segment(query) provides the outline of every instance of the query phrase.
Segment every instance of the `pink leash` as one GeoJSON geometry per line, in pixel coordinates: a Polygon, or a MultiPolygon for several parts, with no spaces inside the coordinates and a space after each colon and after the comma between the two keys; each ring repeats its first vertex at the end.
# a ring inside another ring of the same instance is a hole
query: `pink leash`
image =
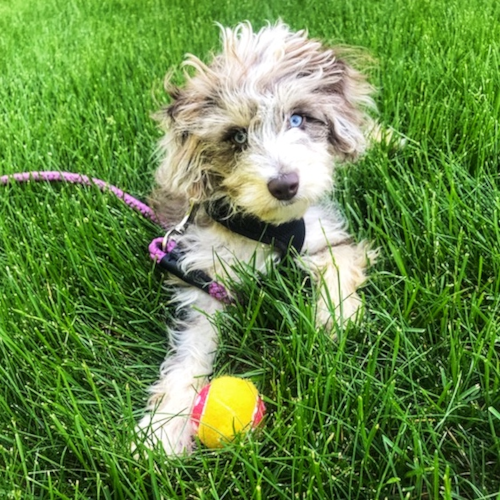
{"type": "MultiPolygon", "coordinates": [[[[49,171],[34,171],[4,175],[0,177],[0,185],[6,185],[13,182],[20,183],[24,183],[36,181],[41,182],[64,182],[89,186],[96,186],[102,191],[110,191],[130,207],[139,212],[145,217],[160,225],[162,225],[152,209],[148,206],[134,197],[118,188],[106,182],[96,178],[92,178],[85,175],[67,172],[49,171]]],[[[149,251],[151,259],[156,263],[161,263],[168,260],[169,256],[175,247],[175,242],[171,240],[167,242],[166,248],[164,248],[164,236],[153,240],[149,246],[149,251]]],[[[223,302],[228,302],[228,296],[224,287],[218,283],[210,280],[206,287],[202,288],[210,295],[223,302]]]]}
{"type": "Polygon", "coordinates": [[[159,224],[159,221],[151,208],[130,195],[124,192],[118,188],[99,179],[89,177],[85,175],[67,172],[47,171],[18,173],[0,176],[0,184],[6,185],[14,181],[19,183],[36,181],[51,182],[55,182],[59,181],[90,186],[94,185],[103,191],[110,191],[125,202],[125,203],[141,213],[146,217],[159,224]]]}

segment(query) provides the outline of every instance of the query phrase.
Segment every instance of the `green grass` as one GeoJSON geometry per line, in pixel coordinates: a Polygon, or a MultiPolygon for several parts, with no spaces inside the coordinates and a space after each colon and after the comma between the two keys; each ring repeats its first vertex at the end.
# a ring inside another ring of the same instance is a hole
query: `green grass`
{"type": "Polygon", "coordinates": [[[342,2],[274,0],[261,6],[252,0],[219,2],[162,0],[4,0],[0,5],[0,174],[31,170],[62,169],[100,177],[143,198],[151,187],[155,166],[154,145],[159,136],[149,115],[165,100],[161,83],[167,69],[180,63],[185,51],[203,55],[217,48],[218,34],[213,21],[231,25],[248,18],[258,26],[280,16],[294,28],[308,27],[312,35],[334,42],[366,47],[377,63],[370,76],[379,91],[380,120],[407,136],[407,148],[398,152],[374,149],[359,164],[339,172],[337,197],[357,238],[370,238],[382,253],[364,290],[366,318],[340,335],[336,344],[314,326],[306,294],[291,293],[302,280],[300,274],[270,276],[259,290],[251,286],[251,275],[244,280],[249,302],[216,318],[222,341],[215,372],[250,375],[263,393],[269,413],[262,433],[217,452],[200,449],[187,459],[166,460],[161,451],[135,461],[129,450],[135,422],[140,418],[148,385],[154,381],[166,348],[165,324],[171,318],[166,291],[148,259],[147,244],[160,230],[108,194],[87,188],[36,184],[0,187],[0,498],[267,499],[500,498],[500,128],[500,5],[497,0],[402,0],[342,2]]]}

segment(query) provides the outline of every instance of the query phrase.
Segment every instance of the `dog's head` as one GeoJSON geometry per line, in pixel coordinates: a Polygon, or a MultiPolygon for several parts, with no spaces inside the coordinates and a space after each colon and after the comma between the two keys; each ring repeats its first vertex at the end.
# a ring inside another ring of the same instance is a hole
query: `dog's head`
{"type": "Polygon", "coordinates": [[[361,74],[337,56],[336,51],[325,47],[319,42],[308,38],[304,31],[292,32],[281,22],[254,33],[248,23],[239,24],[235,29],[222,29],[223,51],[207,65],[191,54],[184,63],[194,70],[183,88],[167,88],[173,101],[157,115],[167,133],[161,143],[165,156],[157,176],[160,186],[172,192],[184,193],[196,202],[202,203],[224,198],[237,210],[276,224],[302,217],[309,205],[316,202],[332,188],[332,172],[335,164],[355,158],[364,151],[366,142],[364,128],[368,120],[365,110],[373,106],[370,96],[372,89],[361,74]]]}

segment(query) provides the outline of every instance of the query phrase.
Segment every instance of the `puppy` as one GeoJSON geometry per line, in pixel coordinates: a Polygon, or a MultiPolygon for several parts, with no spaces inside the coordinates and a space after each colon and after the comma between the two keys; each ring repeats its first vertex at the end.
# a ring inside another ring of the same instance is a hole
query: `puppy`
{"type": "Polygon", "coordinates": [[[192,208],[186,222],[168,238],[167,247],[175,240],[177,256],[175,265],[183,279],[171,275],[168,282],[173,288],[173,300],[182,313],[170,330],[171,352],[161,366],[159,379],[152,387],[146,414],[138,426],[138,436],[148,447],[163,446],[168,454],[180,454],[192,451],[193,441],[189,417],[197,391],[205,384],[211,372],[217,345],[217,333],[209,318],[231,300],[231,295],[218,282],[238,279],[233,266],[238,262],[251,262],[258,271],[265,272],[270,260],[277,263],[286,256],[294,258],[313,276],[318,292],[317,323],[330,329],[355,316],[361,303],[355,291],[365,281],[365,267],[375,256],[365,243],[353,243],[338,212],[327,203],[333,188],[333,172],[337,165],[357,158],[366,150],[369,132],[373,125],[367,111],[374,107],[371,87],[362,75],[337,55],[337,51],[308,38],[306,31],[292,32],[282,21],[255,32],[247,22],[233,29],[221,28],[222,50],[208,65],[190,54],[184,64],[191,70],[182,89],[166,84],[172,102],[156,115],[165,133],[160,145],[162,160],[156,175],[158,187],[153,197],[159,218],[174,226],[192,208]],[[194,287],[188,278],[201,276],[206,286],[194,287]]]}

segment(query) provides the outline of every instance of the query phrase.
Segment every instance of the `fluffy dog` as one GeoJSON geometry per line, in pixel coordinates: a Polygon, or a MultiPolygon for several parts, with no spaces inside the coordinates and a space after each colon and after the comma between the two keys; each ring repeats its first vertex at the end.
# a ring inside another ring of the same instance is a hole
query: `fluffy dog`
{"type": "MultiPolygon", "coordinates": [[[[333,188],[333,170],[341,163],[354,160],[366,150],[368,133],[373,124],[366,111],[373,107],[372,88],[361,74],[338,56],[338,51],[308,37],[306,31],[292,32],[282,21],[255,32],[247,22],[233,29],[221,28],[223,49],[208,65],[190,54],[185,63],[191,70],[182,89],[166,84],[172,102],[156,115],[166,133],[160,145],[163,158],[156,177],[158,187],[154,195],[158,216],[171,223],[178,222],[192,204],[196,210],[184,232],[175,236],[180,254],[177,265],[183,272],[200,271],[223,282],[227,277],[238,280],[233,265],[244,260],[264,273],[269,260],[279,262],[284,253],[292,255],[314,278],[318,290],[317,321],[328,328],[354,317],[360,305],[356,291],[365,279],[365,268],[374,256],[365,243],[353,243],[338,212],[327,203],[333,188]],[[286,229],[284,241],[249,236],[232,228],[234,220],[259,228],[286,229]]],[[[210,375],[217,346],[217,334],[209,317],[224,307],[224,302],[172,276],[168,281],[173,287],[173,300],[183,312],[170,330],[171,352],[161,366],[159,379],[152,387],[146,415],[139,424],[138,433],[148,447],[162,445],[169,455],[190,452],[193,444],[189,415],[197,392],[210,375]]]]}

